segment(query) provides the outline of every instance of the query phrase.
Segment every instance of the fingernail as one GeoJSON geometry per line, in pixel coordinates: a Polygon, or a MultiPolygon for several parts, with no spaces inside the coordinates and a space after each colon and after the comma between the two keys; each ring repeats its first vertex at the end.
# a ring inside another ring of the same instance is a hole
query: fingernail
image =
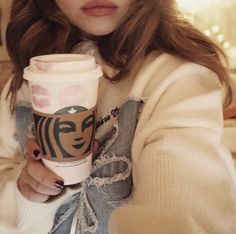
{"type": "Polygon", "coordinates": [[[34,155],[36,159],[38,159],[40,152],[39,150],[35,149],[33,152],[34,155]]]}
{"type": "Polygon", "coordinates": [[[62,189],[64,186],[64,182],[59,180],[54,183],[55,187],[60,188],[58,189],[62,189]]]}

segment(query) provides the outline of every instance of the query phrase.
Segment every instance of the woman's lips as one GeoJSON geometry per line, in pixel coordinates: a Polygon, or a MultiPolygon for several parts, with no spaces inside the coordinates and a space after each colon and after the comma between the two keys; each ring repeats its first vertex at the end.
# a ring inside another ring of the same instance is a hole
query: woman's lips
{"type": "Polygon", "coordinates": [[[113,14],[117,11],[118,7],[119,6],[115,5],[112,1],[103,0],[103,1],[92,0],[84,5],[81,9],[84,13],[90,16],[109,16],[113,14]]]}

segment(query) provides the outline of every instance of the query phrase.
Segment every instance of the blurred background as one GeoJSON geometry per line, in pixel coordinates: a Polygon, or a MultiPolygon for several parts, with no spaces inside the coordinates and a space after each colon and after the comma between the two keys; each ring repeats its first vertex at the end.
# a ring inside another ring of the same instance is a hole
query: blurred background
{"type": "MultiPolygon", "coordinates": [[[[229,58],[230,65],[232,77],[236,75],[236,13],[236,0],[177,0],[177,2],[185,17],[186,17],[201,30],[207,35],[217,42],[225,51],[229,58]]],[[[9,16],[9,11],[11,0],[0,0],[0,89],[5,81],[9,75],[11,71],[11,66],[5,47],[5,32],[6,26],[9,16]]]]}
{"type": "Polygon", "coordinates": [[[230,74],[233,92],[233,104],[236,104],[236,13],[235,15],[236,7],[236,0],[177,0],[179,6],[183,12],[184,16],[188,18],[188,19],[208,36],[213,39],[216,43],[222,47],[226,53],[228,57],[230,70],[230,74]]]}
{"type": "Polygon", "coordinates": [[[185,16],[208,36],[212,38],[218,44],[223,48],[229,57],[229,59],[231,70],[235,72],[236,66],[236,13],[235,15],[236,7],[236,0],[177,0],[177,1],[185,16]]]}

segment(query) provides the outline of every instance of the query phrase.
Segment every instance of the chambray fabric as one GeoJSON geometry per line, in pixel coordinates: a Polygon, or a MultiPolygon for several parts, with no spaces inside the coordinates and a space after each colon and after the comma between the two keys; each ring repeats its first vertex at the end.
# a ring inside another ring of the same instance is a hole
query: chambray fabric
{"type": "MultiPolygon", "coordinates": [[[[81,187],[78,193],[67,199],[64,203],[58,210],[55,216],[54,225],[49,233],[54,234],[70,234],[74,233],[87,234],[93,233],[98,234],[108,234],[108,221],[111,214],[114,209],[119,206],[126,203],[132,197],[132,178],[131,147],[140,109],[143,103],[141,100],[130,100],[125,102],[120,109],[118,119],[112,130],[103,138],[103,142],[94,158],[91,176],[81,183],[81,187]],[[76,224],[75,232],[71,230],[72,222],[76,224]]],[[[31,107],[27,105],[18,105],[16,108],[16,126],[18,139],[23,149],[27,136],[27,128],[32,121],[31,107]]]]}
{"type": "Polygon", "coordinates": [[[20,144],[20,145],[22,152],[24,152],[24,148],[28,133],[29,128],[32,123],[33,119],[32,115],[31,106],[30,104],[17,104],[15,108],[16,127],[16,137],[20,144]]]}

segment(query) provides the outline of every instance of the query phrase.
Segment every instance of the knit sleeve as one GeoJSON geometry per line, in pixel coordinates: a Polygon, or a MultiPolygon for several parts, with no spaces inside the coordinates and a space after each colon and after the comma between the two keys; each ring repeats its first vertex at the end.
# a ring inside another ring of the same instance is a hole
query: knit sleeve
{"type": "Polygon", "coordinates": [[[15,136],[15,117],[10,112],[9,103],[9,99],[6,99],[6,95],[9,87],[9,81],[1,94],[0,109],[0,181],[0,233],[9,234],[18,233],[31,234],[29,233],[40,234],[44,234],[48,233],[53,224],[54,216],[57,209],[70,194],[66,194],[53,202],[47,203],[36,203],[28,200],[19,192],[17,185],[17,179],[26,162],[19,149],[19,144],[15,136]]]}
{"type": "Polygon", "coordinates": [[[12,180],[12,176],[17,174],[20,169],[21,166],[20,166],[23,161],[23,157],[20,157],[18,151],[19,145],[15,136],[15,119],[13,114],[11,114],[10,109],[10,99],[7,95],[10,83],[10,79],[5,86],[1,94],[0,105],[0,161],[0,189],[3,189],[5,182],[11,178],[12,180]]]}
{"type": "Polygon", "coordinates": [[[16,178],[20,171],[23,165],[23,158],[19,155],[17,151],[18,145],[17,141],[15,137],[15,120],[13,115],[11,115],[9,105],[9,98],[6,98],[10,83],[10,79],[5,86],[1,94],[0,107],[0,169],[0,210],[1,208],[0,217],[0,234],[2,229],[2,233],[7,233],[8,229],[4,230],[7,225],[8,227],[13,226],[16,218],[16,209],[15,196],[14,192],[15,190],[16,178]]]}
{"type": "Polygon", "coordinates": [[[173,233],[189,234],[206,233],[215,233],[233,234],[236,229],[236,172],[232,157],[221,143],[223,125],[222,110],[222,89],[217,77],[214,73],[200,66],[191,64],[184,66],[178,70],[178,74],[173,73],[164,80],[166,85],[159,83],[157,88],[150,93],[139,120],[133,144],[133,168],[134,194],[132,199],[128,205],[119,208],[113,212],[109,227],[111,234],[138,234],[145,233],[154,234],[173,233]],[[168,83],[168,79],[173,81],[168,83]]]}

